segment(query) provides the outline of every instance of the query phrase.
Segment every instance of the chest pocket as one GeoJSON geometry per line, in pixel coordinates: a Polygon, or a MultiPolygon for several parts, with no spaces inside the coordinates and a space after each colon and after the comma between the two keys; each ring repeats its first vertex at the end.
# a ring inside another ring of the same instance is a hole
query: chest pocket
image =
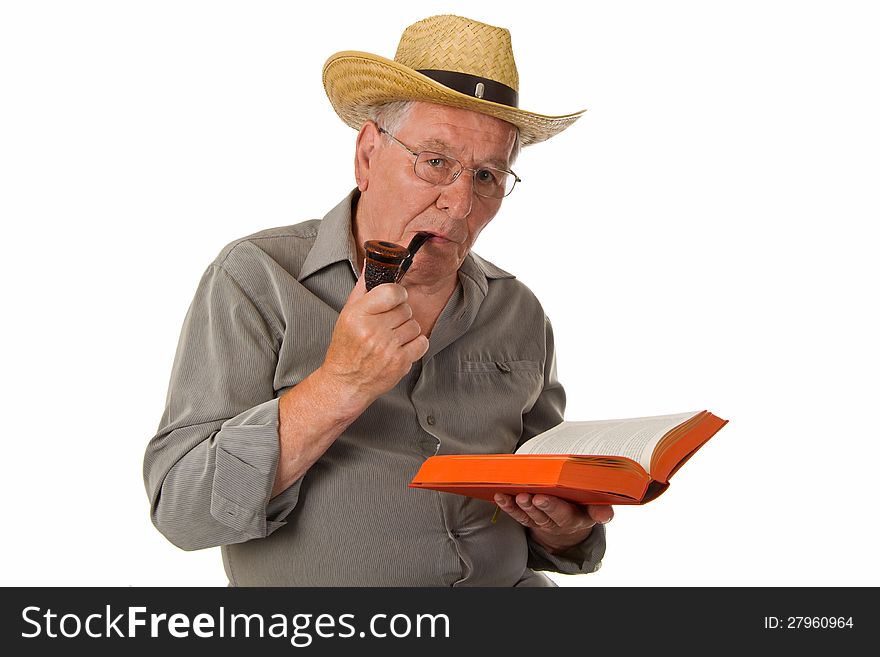
{"type": "Polygon", "coordinates": [[[476,430],[469,434],[473,443],[468,446],[472,452],[509,452],[514,450],[522,432],[522,415],[531,409],[543,389],[543,369],[541,363],[534,360],[512,359],[491,360],[460,360],[457,368],[454,393],[454,409],[462,426],[471,426],[476,430]]]}

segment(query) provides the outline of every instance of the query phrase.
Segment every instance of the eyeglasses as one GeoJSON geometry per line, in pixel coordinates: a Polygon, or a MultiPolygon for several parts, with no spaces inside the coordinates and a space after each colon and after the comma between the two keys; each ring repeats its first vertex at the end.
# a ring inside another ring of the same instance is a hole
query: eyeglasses
{"type": "Polygon", "coordinates": [[[512,171],[488,167],[483,167],[476,169],[465,167],[456,159],[446,155],[430,151],[415,152],[401,142],[393,135],[383,128],[379,128],[379,132],[387,136],[415,157],[413,168],[415,174],[418,178],[435,185],[445,186],[454,183],[465,169],[472,172],[473,188],[476,194],[485,198],[500,199],[509,195],[520,178],[512,171]]]}

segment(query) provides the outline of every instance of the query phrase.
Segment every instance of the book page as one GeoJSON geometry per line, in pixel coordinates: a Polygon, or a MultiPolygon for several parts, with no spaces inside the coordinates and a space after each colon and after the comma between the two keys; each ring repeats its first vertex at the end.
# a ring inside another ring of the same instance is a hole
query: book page
{"type": "Polygon", "coordinates": [[[668,415],[596,421],[567,421],[527,441],[517,450],[516,454],[563,454],[625,456],[641,464],[644,469],[649,473],[653,449],[666,433],[700,411],[668,415]]]}

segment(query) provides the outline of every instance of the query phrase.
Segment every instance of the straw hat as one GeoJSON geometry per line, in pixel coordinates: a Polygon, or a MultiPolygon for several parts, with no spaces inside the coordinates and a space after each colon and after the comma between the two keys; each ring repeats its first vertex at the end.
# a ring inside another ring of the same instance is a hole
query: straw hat
{"type": "Polygon", "coordinates": [[[546,140],[568,127],[582,115],[583,111],[561,116],[547,116],[518,109],[519,79],[512,51],[510,34],[508,30],[454,15],[439,15],[414,23],[403,32],[394,60],[360,51],[342,51],[331,56],[323,67],[323,83],[330,102],[345,123],[357,130],[370,118],[370,108],[388,102],[404,100],[426,101],[475,111],[499,118],[518,126],[522,146],[546,140]]]}

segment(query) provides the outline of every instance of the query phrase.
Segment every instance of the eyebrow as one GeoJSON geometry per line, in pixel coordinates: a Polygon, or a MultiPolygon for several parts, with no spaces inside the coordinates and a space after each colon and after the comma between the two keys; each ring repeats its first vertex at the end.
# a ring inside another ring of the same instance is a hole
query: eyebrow
{"type": "MultiPolygon", "coordinates": [[[[438,139],[431,138],[424,141],[414,150],[420,152],[425,150],[435,152],[439,154],[453,154],[454,150],[450,145],[438,139]]],[[[489,166],[503,170],[510,170],[507,161],[491,158],[484,161],[484,166],[489,166]]]]}

